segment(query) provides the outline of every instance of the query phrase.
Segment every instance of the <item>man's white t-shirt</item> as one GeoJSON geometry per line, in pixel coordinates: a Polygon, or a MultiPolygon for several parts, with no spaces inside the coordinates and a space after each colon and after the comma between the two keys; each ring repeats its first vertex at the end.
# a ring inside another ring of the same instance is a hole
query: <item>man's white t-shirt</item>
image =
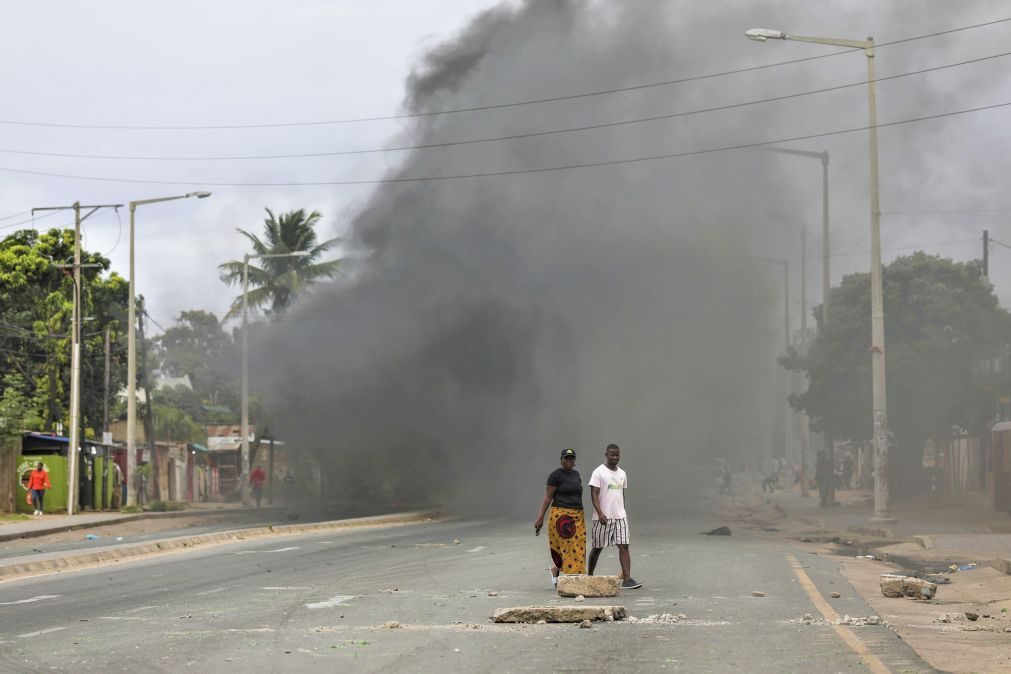
{"type": "MultiPolygon", "coordinates": [[[[626,517],[624,502],[623,491],[627,486],[627,477],[625,473],[620,467],[613,471],[604,464],[600,464],[593,472],[589,481],[590,486],[599,488],[599,501],[601,509],[608,519],[620,519],[626,517]]],[[[599,515],[594,508],[592,519],[597,520],[599,515]]]]}

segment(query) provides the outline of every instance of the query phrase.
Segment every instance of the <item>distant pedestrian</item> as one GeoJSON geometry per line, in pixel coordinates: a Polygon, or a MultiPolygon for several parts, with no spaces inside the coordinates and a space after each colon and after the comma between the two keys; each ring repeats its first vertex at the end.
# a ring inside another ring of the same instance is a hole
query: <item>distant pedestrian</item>
{"type": "Polygon", "coordinates": [[[818,450],[815,468],[815,482],[819,491],[820,504],[823,508],[828,505],[833,485],[834,477],[834,470],[825,450],[818,450]]]}
{"type": "Polygon", "coordinates": [[[552,507],[548,522],[548,534],[550,553],[552,561],[551,578],[554,587],[560,573],[571,574],[584,574],[586,570],[586,536],[582,494],[581,475],[575,470],[576,452],[570,448],[561,452],[560,461],[561,467],[554,470],[547,478],[545,495],[534,523],[535,535],[539,535],[547,509],[552,507]]]}
{"type": "Polygon", "coordinates": [[[723,469],[722,478],[722,483],[720,491],[720,494],[725,493],[732,496],[732,476],[728,465],[725,465],[723,469]]]}
{"type": "Polygon", "coordinates": [[[844,456],[842,460],[842,471],[843,489],[851,489],[853,474],[854,476],[855,463],[851,454],[847,453],[844,456]]]}
{"type": "Polygon", "coordinates": [[[627,486],[627,477],[625,471],[618,467],[620,456],[620,448],[614,443],[608,445],[605,451],[605,463],[595,469],[590,479],[591,497],[594,510],[592,532],[592,549],[589,556],[589,574],[593,575],[599,556],[603,548],[609,545],[617,546],[622,578],[621,588],[626,589],[637,589],[643,585],[631,578],[630,537],[624,498],[624,493],[627,486]]]}
{"type": "Polygon", "coordinates": [[[45,469],[43,462],[40,461],[30,475],[28,483],[28,488],[31,494],[33,507],[35,516],[40,516],[44,514],[44,499],[45,491],[52,488],[49,478],[48,473],[45,469]]]}
{"type": "Polygon", "coordinates": [[[261,504],[263,483],[266,481],[266,474],[260,466],[256,466],[250,475],[249,481],[252,488],[253,494],[256,501],[256,507],[260,508],[261,504]]]}

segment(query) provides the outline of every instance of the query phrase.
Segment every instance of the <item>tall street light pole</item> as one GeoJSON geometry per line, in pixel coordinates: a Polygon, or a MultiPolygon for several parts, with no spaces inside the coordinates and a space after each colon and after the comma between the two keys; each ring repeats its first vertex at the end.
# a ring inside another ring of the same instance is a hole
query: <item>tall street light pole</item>
{"type": "MultiPolygon", "coordinates": [[[[129,287],[128,310],[128,363],[127,386],[127,478],[128,482],[127,505],[136,505],[138,493],[135,477],[136,471],[136,425],[137,421],[136,410],[136,377],[137,373],[136,350],[136,305],[135,282],[135,210],[139,206],[194,197],[202,199],[211,196],[211,192],[199,191],[181,195],[133,201],[129,202],[130,220],[129,243],[129,287]]],[[[153,442],[153,438],[148,438],[148,442],[153,442]]]]}
{"type": "Polygon", "coordinates": [[[875,497],[873,522],[894,522],[889,510],[889,479],[888,460],[889,442],[887,420],[884,317],[881,259],[877,124],[876,114],[875,57],[873,38],[869,37],[865,40],[856,40],[790,35],[782,31],[758,28],[746,31],[746,37],[764,43],[767,39],[788,40],[862,49],[867,59],[869,154],[870,169],[869,174],[871,258],[871,316],[872,332],[871,339],[873,430],[875,450],[875,497]]]}
{"type": "Polygon", "coordinates": [[[308,251],[294,251],[296,252],[259,254],[245,254],[243,258],[242,303],[241,382],[241,418],[240,422],[241,444],[241,459],[240,492],[249,473],[250,456],[249,451],[248,371],[248,279],[249,261],[253,259],[266,259],[292,257],[303,257],[308,255],[308,251]]]}

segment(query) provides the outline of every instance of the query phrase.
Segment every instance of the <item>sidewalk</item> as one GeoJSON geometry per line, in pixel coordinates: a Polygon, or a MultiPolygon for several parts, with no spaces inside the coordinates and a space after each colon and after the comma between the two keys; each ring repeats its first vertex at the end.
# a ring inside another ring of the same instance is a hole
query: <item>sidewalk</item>
{"type": "MultiPolygon", "coordinates": [[[[166,512],[123,513],[119,512],[91,512],[73,515],[46,515],[29,520],[5,522],[0,522],[0,542],[37,537],[77,529],[91,528],[137,520],[163,518],[226,515],[256,510],[239,504],[214,504],[194,504],[186,510],[166,512]]],[[[260,512],[269,512],[275,508],[262,508],[260,512]]]]}
{"type": "Polygon", "coordinates": [[[826,529],[851,532],[865,537],[914,542],[921,548],[931,551],[931,557],[974,558],[981,563],[988,563],[1002,558],[1011,560],[1011,517],[1003,513],[973,506],[941,503],[932,497],[901,500],[893,502],[890,515],[897,520],[893,523],[879,523],[871,521],[874,514],[872,492],[859,490],[837,491],[838,506],[820,507],[815,491],[807,499],[801,496],[798,489],[772,492],[767,500],[782,509],[793,518],[826,529]]]}

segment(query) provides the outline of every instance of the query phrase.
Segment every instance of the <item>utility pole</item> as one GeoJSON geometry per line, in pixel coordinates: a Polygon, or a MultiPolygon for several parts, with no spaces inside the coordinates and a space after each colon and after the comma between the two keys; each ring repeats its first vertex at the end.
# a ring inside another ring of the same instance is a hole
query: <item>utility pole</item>
{"type": "Polygon", "coordinates": [[[988,230],[983,230],[983,253],[982,257],[983,273],[983,277],[989,277],[989,245],[990,243],[988,230]]]}
{"type": "MultiPolygon", "coordinates": [[[[794,415],[789,399],[793,391],[792,383],[794,378],[794,373],[784,369],[785,383],[785,403],[784,438],[786,447],[785,456],[792,459],[793,447],[793,425],[794,415]]],[[[789,260],[783,260],[784,304],[784,327],[785,353],[789,352],[791,340],[789,272],[789,260]]]]}
{"type": "MultiPolygon", "coordinates": [[[[81,300],[81,222],[101,208],[118,208],[121,204],[94,205],[82,206],[79,201],[69,206],[32,208],[32,214],[38,211],[63,210],[75,210],[73,274],[73,301],[71,335],[70,429],[67,457],[67,515],[73,515],[77,508],[77,473],[80,444],[80,343],[82,315],[81,300]],[[92,209],[82,217],[81,208],[92,209]]],[[[64,264],[56,264],[57,267],[66,268],[64,264]]]]}
{"type": "MultiPolygon", "coordinates": [[[[801,232],[801,264],[800,277],[801,283],[800,296],[801,309],[800,328],[801,332],[800,343],[801,354],[807,356],[807,309],[806,276],[807,262],[806,225],[802,225],[801,232]]],[[[801,418],[800,441],[800,490],[802,497],[809,497],[809,491],[807,478],[808,472],[809,430],[809,418],[805,412],[801,418]]]]}
{"type": "Polygon", "coordinates": [[[146,315],[146,308],[142,303],[138,326],[140,342],[141,370],[141,384],[145,393],[144,428],[151,455],[151,479],[153,484],[154,500],[161,500],[160,486],[159,465],[153,418],[153,397],[149,377],[144,322],[146,315]]]}
{"type": "MultiPolygon", "coordinates": [[[[107,326],[105,331],[104,352],[104,375],[103,398],[103,436],[109,432],[109,403],[111,380],[111,327],[107,326]]],[[[102,441],[105,442],[104,436],[102,441]]]]}

